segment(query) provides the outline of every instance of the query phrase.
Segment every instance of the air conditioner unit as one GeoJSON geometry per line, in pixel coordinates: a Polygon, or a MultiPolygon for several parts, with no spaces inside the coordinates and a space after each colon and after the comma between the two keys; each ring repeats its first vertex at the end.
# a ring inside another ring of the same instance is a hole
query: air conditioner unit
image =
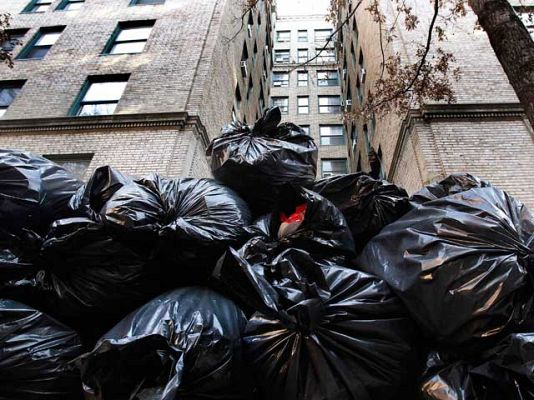
{"type": "Polygon", "coordinates": [[[364,83],[366,78],[366,69],[364,68],[362,68],[360,72],[360,83],[364,83]]]}
{"type": "Polygon", "coordinates": [[[248,76],[247,61],[241,61],[241,70],[243,78],[248,76]]]}
{"type": "Polygon", "coordinates": [[[352,99],[348,99],[345,101],[345,105],[348,106],[352,106],[352,99]]]}

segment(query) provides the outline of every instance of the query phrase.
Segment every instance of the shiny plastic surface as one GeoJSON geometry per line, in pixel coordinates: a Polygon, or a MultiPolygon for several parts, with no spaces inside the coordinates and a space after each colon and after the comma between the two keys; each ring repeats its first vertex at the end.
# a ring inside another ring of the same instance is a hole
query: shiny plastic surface
{"type": "Polygon", "coordinates": [[[43,313],[15,301],[0,299],[0,400],[78,400],[82,398],[80,377],[78,371],[66,365],[82,353],[82,347],[76,333],[43,313]]]}
{"type": "Polygon", "coordinates": [[[465,345],[467,351],[472,349],[471,345],[481,341],[488,345],[493,337],[522,321],[532,302],[533,290],[528,271],[533,267],[534,231],[534,218],[524,206],[499,189],[489,187],[472,189],[422,204],[394,223],[389,225],[367,245],[357,262],[365,270],[386,280],[401,298],[413,317],[433,343],[449,347],[465,345]]]}
{"type": "Polygon", "coordinates": [[[414,324],[406,316],[400,300],[394,295],[385,282],[367,274],[330,263],[317,263],[303,250],[289,249],[268,261],[253,263],[248,262],[239,251],[231,249],[219,264],[214,277],[224,284],[229,293],[257,311],[249,320],[243,340],[245,353],[249,366],[254,373],[263,399],[339,400],[348,399],[360,400],[405,398],[407,386],[414,381],[411,375],[414,364],[414,324]]]}
{"type": "Polygon", "coordinates": [[[85,392],[104,400],[124,400],[135,399],[160,400],[205,399],[245,399],[249,396],[246,372],[242,369],[241,346],[241,337],[246,321],[241,311],[229,300],[207,288],[190,287],[176,290],[163,294],[132,313],[101,338],[92,352],[84,356],[80,363],[85,392]]]}
{"type": "Polygon", "coordinates": [[[409,210],[408,196],[405,190],[386,181],[374,179],[365,173],[356,173],[325,178],[314,183],[313,190],[336,205],[346,218],[353,236],[356,250],[359,253],[371,238],[378,234],[382,228],[398,219],[409,210]]]}
{"type": "Polygon", "coordinates": [[[265,115],[261,118],[251,127],[237,121],[223,128],[220,137],[214,139],[207,150],[207,155],[211,157],[211,168],[215,178],[238,192],[248,203],[256,216],[271,210],[277,200],[279,187],[285,184],[290,184],[306,186],[312,184],[316,177],[318,151],[312,137],[308,135],[299,127],[293,124],[287,123],[279,125],[281,118],[280,109],[276,107],[266,111],[265,115]]]}

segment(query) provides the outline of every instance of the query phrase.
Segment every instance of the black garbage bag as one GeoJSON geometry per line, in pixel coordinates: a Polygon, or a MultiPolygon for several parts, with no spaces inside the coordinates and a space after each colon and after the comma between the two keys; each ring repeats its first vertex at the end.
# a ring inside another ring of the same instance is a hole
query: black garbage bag
{"type": "Polygon", "coordinates": [[[122,318],[134,309],[167,289],[166,282],[161,276],[159,266],[150,253],[150,249],[143,249],[139,244],[131,245],[119,239],[103,225],[85,218],[71,218],[55,222],[42,247],[38,267],[26,268],[19,277],[0,285],[4,297],[22,301],[47,313],[78,330],[89,343],[93,342],[122,318]]]}
{"type": "Polygon", "coordinates": [[[202,287],[188,287],[169,292],[151,301],[131,314],[100,339],[93,351],[84,357],[80,362],[85,392],[104,400],[148,399],[153,400],[203,399],[248,399],[248,383],[241,356],[241,335],[246,322],[244,315],[234,303],[215,292],[202,287]]]}
{"type": "Polygon", "coordinates": [[[73,400],[82,399],[81,380],[78,371],[70,367],[69,363],[83,353],[79,338],[75,332],[41,312],[20,303],[10,300],[0,299],[0,400],[73,400]]]}
{"type": "Polygon", "coordinates": [[[533,288],[528,272],[534,265],[534,218],[523,205],[501,190],[489,187],[472,189],[422,204],[394,223],[389,225],[367,245],[357,261],[361,268],[386,280],[403,301],[414,319],[436,346],[456,347],[463,345],[466,352],[488,345],[508,328],[512,328],[526,318],[532,302],[533,288]]]}
{"type": "Polygon", "coordinates": [[[313,190],[333,203],[343,214],[347,220],[354,239],[357,253],[359,253],[371,238],[378,234],[383,227],[393,222],[409,211],[408,195],[405,190],[384,180],[377,180],[364,173],[355,173],[321,179],[314,184],[313,190]]]}
{"type": "Polygon", "coordinates": [[[323,197],[308,189],[286,186],[280,189],[278,204],[272,212],[257,219],[249,229],[251,236],[261,236],[271,239],[277,246],[280,253],[282,249],[293,248],[298,248],[306,251],[318,258],[328,258],[337,257],[350,259],[355,256],[354,243],[347,222],[342,214],[335,205],[323,197]]]}
{"type": "Polygon", "coordinates": [[[413,207],[424,203],[451,195],[459,193],[475,188],[491,187],[490,183],[468,173],[455,173],[440,181],[432,183],[426,186],[419,191],[413,194],[410,198],[410,202],[413,207]]]}
{"type": "Polygon", "coordinates": [[[50,223],[57,219],[73,216],[68,206],[69,201],[76,191],[82,184],[68,171],[47,159],[27,152],[0,149],[0,224],[2,228],[12,233],[17,233],[25,228],[40,233],[45,233],[50,223]]]}
{"type": "Polygon", "coordinates": [[[267,263],[251,264],[244,259],[240,252],[231,249],[218,265],[213,277],[223,283],[230,293],[258,311],[248,321],[243,341],[246,359],[264,399],[338,400],[351,399],[366,400],[411,398],[407,393],[409,385],[415,381],[411,374],[415,367],[415,331],[413,322],[407,317],[400,301],[383,281],[365,273],[330,263],[317,263],[303,250],[287,249],[267,263]]]}
{"type": "Polygon", "coordinates": [[[424,399],[433,400],[449,399],[466,400],[529,400],[534,399],[534,373],[532,369],[532,365],[534,358],[534,333],[517,333],[510,335],[495,347],[490,349],[482,354],[475,360],[463,360],[451,361],[439,353],[434,352],[429,355],[425,377],[421,386],[421,394],[424,399]]]}
{"type": "Polygon", "coordinates": [[[270,211],[276,203],[280,186],[291,184],[299,186],[311,186],[316,176],[318,151],[312,137],[308,135],[299,127],[290,123],[279,124],[281,120],[280,109],[276,107],[268,110],[252,127],[236,122],[223,128],[221,136],[213,140],[207,150],[207,155],[211,157],[211,169],[215,178],[238,192],[247,202],[255,215],[260,215],[270,211]]]}

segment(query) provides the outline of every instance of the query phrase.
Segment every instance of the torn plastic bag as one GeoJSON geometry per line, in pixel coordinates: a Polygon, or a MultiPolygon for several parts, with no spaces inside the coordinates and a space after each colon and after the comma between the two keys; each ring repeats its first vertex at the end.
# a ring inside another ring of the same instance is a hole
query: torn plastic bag
{"type": "Polygon", "coordinates": [[[43,313],[20,303],[10,300],[0,299],[0,400],[74,400],[82,398],[80,377],[75,368],[71,368],[68,364],[82,353],[82,347],[76,333],[43,313]]]}
{"type": "Polygon", "coordinates": [[[230,249],[215,271],[214,278],[223,284],[228,292],[257,311],[248,322],[243,339],[245,355],[249,367],[255,375],[257,384],[265,399],[337,400],[352,399],[358,400],[411,398],[402,396],[414,381],[412,375],[415,365],[415,325],[407,316],[402,304],[385,282],[365,273],[330,263],[317,263],[303,250],[289,249],[274,257],[271,262],[252,264],[246,261],[238,251],[230,249]]]}
{"type": "Polygon", "coordinates": [[[534,218],[523,205],[501,190],[489,187],[473,189],[423,204],[386,228],[367,245],[357,261],[361,268],[386,280],[404,302],[412,316],[434,344],[451,347],[465,345],[465,351],[470,351],[475,344],[487,345],[502,332],[522,321],[531,306],[533,290],[528,270],[533,268],[534,228],[534,218]]]}
{"type": "Polygon", "coordinates": [[[250,212],[247,205],[235,192],[211,179],[197,179],[193,178],[167,179],[152,175],[144,179],[130,180],[112,194],[98,211],[100,218],[105,224],[118,230],[120,234],[129,239],[151,243],[161,251],[162,256],[169,268],[169,273],[176,272],[176,283],[180,285],[202,283],[210,276],[213,267],[229,245],[238,245],[249,236],[245,228],[250,224],[250,212]]]}
{"type": "Polygon", "coordinates": [[[321,179],[314,184],[313,190],[336,205],[346,218],[353,236],[357,253],[359,253],[371,238],[378,234],[383,227],[393,222],[409,211],[408,195],[405,190],[386,181],[374,179],[365,173],[356,173],[321,179]]]}
{"type": "Polygon", "coordinates": [[[432,183],[415,193],[410,198],[410,202],[413,207],[424,203],[451,195],[459,193],[475,188],[491,187],[490,183],[470,174],[464,173],[455,173],[440,181],[432,183]]]}
{"type": "Polygon", "coordinates": [[[241,355],[241,335],[247,320],[234,303],[216,292],[200,287],[188,287],[166,293],[148,303],[132,313],[101,338],[92,352],[84,356],[80,363],[85,393],[103,400],[119,400],[140,399],[161,400],[194,399],[249,399],[248,385],[241,355]]]}
{"type": "Polygon", "coordinates": [[[12,233],[17,233],[25,228],[35,231],[41,234],[46,232],[50,223],[57,219],[73,216],[68,206],[69,201],[76,191],[82,184],[68,171],[47,159],[30,153],[13,150],[0,150],[0,223],[2,228],[12,233]]]}
{"type": "Polygon", "coordinates": [[[74,218],[56,221],[42,246],[38,272],[7,284],[2,289],[3,296],[27,303],[44,311],[82,333],[86,341],[95,340],[114,325],[118,320],[151,298],[167,289],[166,282],[161,276],[159,264],[153,259],[150,248],[144,249],[140,243],[129,244],[119,239],[103,225],[84,218],[74,218]]]}
{"type": "Polygon", "coordinates": [[[207,155],[211,157],[211,168],[215,178],[238,192],[247,202],[256,216],[270,211],[276,203],[280,186],[287,184],[293,184],[299,186],[310,186],[315,179],[317,168],[317,157],[318,151],[312,137],[308,135],[299,127],[293,124],[287,123],[279,125],[281,118],[280,109],[278,107],[267,110],[252,128],[237,121],[223,128],[221,136],[213,140],[207,150],[207,155]]]}
{"type": "Polygon", "coordinates": [[[347,222],[342,213],[329,201],[316,193],[304,188],[298,188],[286,186],[280,189],[278,204],[274,211],[257,219],[249,229],[252,236],[264,236],[277,243],[280,251],[285,248],[297,248],[305,250],[315,257],[323,258],[338,257],[351,259],[355,256],[354,243],[347,222]],[[280,230],[282,224],[281,217],[294,214],[299,207],[304,213],[304,218],[296,229],[286,230],[280,230]],[[278,236],[281,231],[286,232],[285,236],[278,236]]]}
{"type": "Polygon", "coordinates": [[[532,363],[534,359],[534,333],[517,333],[508,336],[496,346],[483,353],[474,361],[461,360],[451,362],[437,352],[429,354],[427,365],[427,371],[421,387],[422,398],[429,400],[454,399],[459,400],[534,400],[534,374],[532,370],[532,363]]]}

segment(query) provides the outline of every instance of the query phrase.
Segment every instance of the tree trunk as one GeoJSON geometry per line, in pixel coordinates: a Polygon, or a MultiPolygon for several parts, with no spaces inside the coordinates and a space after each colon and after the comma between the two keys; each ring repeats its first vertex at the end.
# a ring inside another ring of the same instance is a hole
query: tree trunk
{"type": "Polygon", "coordinates": [[[519,99],[533,128],[534,126],[534,42],[526,28],[515,12],[508,0],[468,0],[469,4],[477,16],[480,24],[487,34],[494,51],[519,99]]]}

